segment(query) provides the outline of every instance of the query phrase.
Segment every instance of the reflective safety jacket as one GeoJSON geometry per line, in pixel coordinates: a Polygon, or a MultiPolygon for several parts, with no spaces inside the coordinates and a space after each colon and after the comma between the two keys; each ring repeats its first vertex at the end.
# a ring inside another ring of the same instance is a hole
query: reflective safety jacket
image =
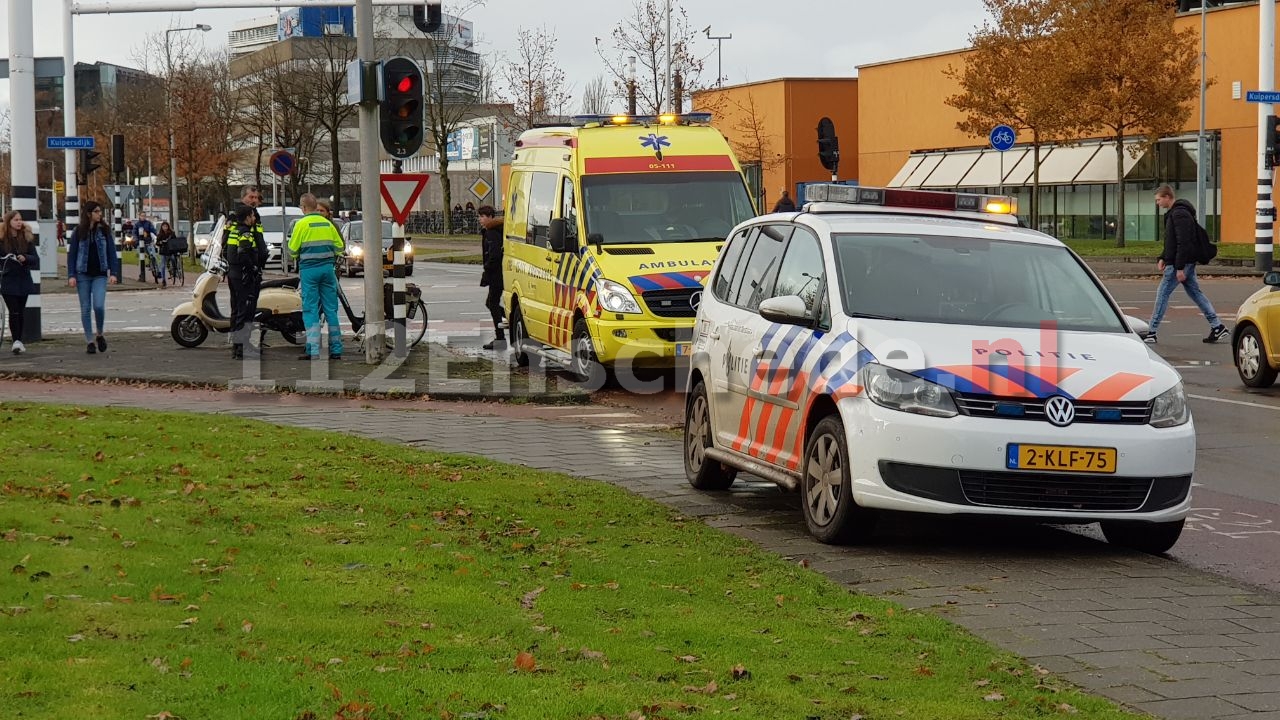
{"type": "Polygon", "coordinates": [[[227,262],[231,266],[264,268],[266,264],[269,254],[266,243],[256,229],[243,226],[238,223],[229,228],[227,239],[227,262]]]}
{"type": "Polygon", "coordinates": [[[292,257],[297,258],[299,267],[325,264],[332,265],[337,257],[341,255],[344,249],[344,243],[339,232],[332,222],[319,213],[309,213],[294,224],[288,244],[288,250],[292,257]]]}

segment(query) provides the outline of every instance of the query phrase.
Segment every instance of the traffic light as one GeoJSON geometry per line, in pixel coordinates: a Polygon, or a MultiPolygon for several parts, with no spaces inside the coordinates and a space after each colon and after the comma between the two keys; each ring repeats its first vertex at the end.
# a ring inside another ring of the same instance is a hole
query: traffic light
{"type": "Polygon", "coordinates": [[[112,136],[112,172],[117,176],[126,172],[125,153],[125,138],[123,134],[116,134],[112,136]]]}
{"type": "Polygon", "coordinates": [[[835,134],[833,121],[826,117],[822,117],[817,128],[818,136],[818,155],[823,167],[832,172],[833,176],[837,173],[839,158],[839,150],[838,139],[835,134]]]}
{"type": "Polygon", "coordinates": [[[442,9],[440,0],[428,0],[424,3],[416,5],[413,9],[413,18],[415,26],[424,33],[434,33],[439,29],[442,23],[442,9]]]}
{"type": "Polygon", "coordinates": [[[79,152],[78,173],[80,185],[87,185],[89,176],[102,167],[100,158],[102,153],[93,150],[81,149],[79,152]]]}
{"type": "Polygon", "coordinates": [[[383,147],[387,153],[396,158],[406,158],[415,154],[421,146],[423,135],[423,114],[424,92],[422,71],[412,60],[400,56],[383,62],[380,69],[380,136],[383,147]]]}
{"type": "Polygon", "coordinates": [[[1265,137],[1265,161],[1268,168],[1274,167],[1280,164],[1280,118],[1274,115],[1267,116],[1267,121],[1265,137]]]}

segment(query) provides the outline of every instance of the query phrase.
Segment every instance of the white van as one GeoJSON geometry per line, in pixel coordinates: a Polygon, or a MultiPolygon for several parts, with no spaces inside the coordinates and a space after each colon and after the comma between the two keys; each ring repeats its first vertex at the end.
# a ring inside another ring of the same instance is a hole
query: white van
{"type": "Polygon", "coordinates": [[[269,252],[268,264],[281,263],[283,255],[282,250],[288,239],[287,231],[296,220],[304,216],[302,209],[295,206],[264,206],[257,208],[264,235],[264,239],[268,246],[269,252]]]}

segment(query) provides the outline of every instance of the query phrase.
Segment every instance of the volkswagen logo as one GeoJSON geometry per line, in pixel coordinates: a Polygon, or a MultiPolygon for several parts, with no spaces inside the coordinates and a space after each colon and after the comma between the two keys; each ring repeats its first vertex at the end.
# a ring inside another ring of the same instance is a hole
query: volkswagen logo
{"type": "Polygon", "coordinates": [[[1065,397],[1058,395],[1049,398],[1045,404],[1045,414],[1050,423],[1059,427],[1064,427],[1070,425],[1073,421],[1075,417],[1075,407],[1071,400],[1065,397]]]}
{"type": "Polygon", "coordinates": [[[700,290],[696,292],[692,293],[689,299],[689,305],[694,311],[698,310],[700,305],[702,293],[700,290]]]}

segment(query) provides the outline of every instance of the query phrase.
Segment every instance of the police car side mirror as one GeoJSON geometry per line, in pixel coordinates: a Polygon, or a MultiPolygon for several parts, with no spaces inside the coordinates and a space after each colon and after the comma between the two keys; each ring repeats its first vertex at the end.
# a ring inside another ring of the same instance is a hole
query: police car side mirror
{"type": "Polygon", "coordinates": [[[1269,271],[1263,275],[1263,283],[1268,286],[1275,287],[1280,287],[1280,271],[1269,271]]]}
{"type": "Polygon", "coordinates": [[[758,311],[762,318],[772,322],[795,325],[808,326],[812,324],[813,319],[804,300],[797,295],[788,295],[766,299],[760,303],[758,311]]]}
{"type": "Polygon", "coordinates": [[[549,246],[552,251],[562,253],[572,251],[567,233],[567,224],[563,218],[555,218],[550,221],[548,232],[548,236],[549,246]]]}
{"type": "Polygon", "coordinates": [[[1125,315],[1125,319],[1132,331],[1140,337],[1146,337],[1149,333],[1150,329],[1147,322],[1133,316],[1125,315]]]}

